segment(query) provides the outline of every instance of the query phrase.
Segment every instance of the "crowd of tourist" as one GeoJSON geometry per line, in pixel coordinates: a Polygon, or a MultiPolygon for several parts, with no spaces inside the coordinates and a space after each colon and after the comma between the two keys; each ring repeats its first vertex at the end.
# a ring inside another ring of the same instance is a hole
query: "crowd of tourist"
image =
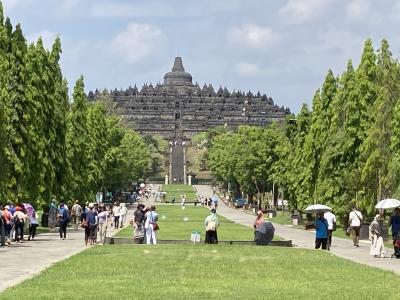
{"type": "MultiPolygon", "coordinates": [[[[316,229],[315,249],[319,249],[328,250],[332,244],[332,234],[336,229],[336,216],[331,212],[318,212],[316,220],[314,224],[316,229]]],[[[381,210],[374,218],[368,228],[370,244],[370,255],[376,258],[385,257],[386,250],[385,249],[383,237],[384,231],[384,212],[381,210]]],[[[348,218],[348,226],[346,230],[347,235],[352,236],[353,246],[357,249],[360,245],[360,230],[364,220],[362,213],[357,209],[356,205],[352,205],[352,209],[348,218]]],[[[400,258],[400,208],[395,208],[394,213],[390,218],[389,225],[391,228],[394,251],[394,255],[400,258]]]]}
{"type": "MultiPolygon", "coordinates": [[[[82,207],[77,199],[70,209],[65,203],[57,204],[56,200],[52,199],[48,212],[48,226],[50,231],[55,231],[57,226],[58,228],[60,239],[64,240],[67,238],[68,226],[76,230],[81,227],[85,230],[85,245],[91,245],[97,243],[103,243],[106,235],[107,226],[109,222],[116,229],[124,227],[126,222],[126,217],[128,210],[125,204],[116,202],[112,205],[107,205],[95,203],[86,203],[82,207]]],[[[37,211],[29,204],[19,204],[15,205],[11,202],[4,206],[0,204],[0,246],[7,246],[13,243],[22,243],[35,239],[37,227],[39,226],[39,217],[37,211]]]]}

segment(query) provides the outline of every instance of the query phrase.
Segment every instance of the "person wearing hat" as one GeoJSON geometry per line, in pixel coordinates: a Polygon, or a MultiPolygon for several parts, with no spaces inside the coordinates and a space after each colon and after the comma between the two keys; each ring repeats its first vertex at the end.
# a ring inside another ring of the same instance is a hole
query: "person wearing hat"
{"type": "Polygon", "coordinates": [[[218,244],[217,229],[218,228],[220,224],[216,213],[216,209],[212,207],[210,215],[206,217],[204,224],[206,229],[205,243],[208,244],[218,244]]]}
{"type": "Polygon", "coordinates": [[[97,218],[97,213],[94,209],[94,203],[89,203],[88,208],[89,209],[87,213],[86,214],[87,230],[85,230],[85,243],[87,246],[88,242],[91,246],[92,245],[94,244],[97,230],[97,223],[98,225],[97,218]]]}
{"type": "Polygon", "coordinates": [[[15,229],[15,241],[18,242],[23,242],[24,232],[24,225],[27,218],[27,216],[24,212],[22,207],[21,206],[17,206],[14,214],[13,217],[15,229]],[[19,233],[19,238],[18,236],[19,233]]]}
{"type": "Polygon", "coordinates": [[[82,208],[80,204],[79,205],[79,200],[75,200],[75,204],[72,206],[71,213],[72,220],[74,224],[76,230],[77,228],[78,230],[78,226],[81,218],[82,212],[82,208]]]}
{"type": "Polygon", "coordinates": [[[370,255],[375,257],[376,258],[382,257],[383,259],[385,253],[385,249],[382,236],[383,230],[383,221],[382,217],[378,214],[377,214],[374,219],[371,223],[369,227],[369,238],[371,242],[370,251],[370,255]]]}

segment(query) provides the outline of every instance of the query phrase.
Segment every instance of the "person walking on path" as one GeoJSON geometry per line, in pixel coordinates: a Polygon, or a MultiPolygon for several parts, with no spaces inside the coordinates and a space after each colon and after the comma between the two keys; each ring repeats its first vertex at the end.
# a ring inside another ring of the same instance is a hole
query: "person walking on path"
{"type": "Polygon", "coordinates": [[[85,241],[86,245],[88,244],[93,245],[95,240],[96,230],[97,232],[98,217],[97,213],[94,209],[94,203],[89,203],[88,208],[88,210],[86,214],[86,222],[88,230],[86,231],[85,232],[85,241]]]}
{"type": "Polygon", "coordinates": [[[120,207],[118,202],[114,203],[113,209],[112,212],[113,210],[114,225],[115,229],[118,229],[119,225],[120,211],[120,207]]]}
{"type": "Polygon", "coordinates": [[[72,220],[74,225],[75,229],[78,229],[79,223],[81,219],[82,213],[82,209],[81,205],[80,205],[78,200],[76,200],[74,205],[72,206],[71,213],[72,220]]]}
{"type": "Polygon", "coordinates": [[[49,214],[48,223],[49,226],[51,231],[54,230],[55,226],[56,226],[57,220],[58,209],[56,205],[56,199],[52,199],[49,210],[49,214]]]}
{"type": "Polygon", "coordinates": [[[157,236],[156,232],[158,229],[158,225],[157,223],[158,219],[158,215],[155,210],[156,210],[155,206],[153,204],[150,208],[150,210],[146,213],[145,217],[146,219],[145,223],[146,239],[146,244],[157,244],[157,236]]]}
{"type": "Polygon", "coordinates": [[[119,226],[121,228],[123,228],[126,217],[126,215],[128,211],[127,207],[126,207],[125,203],[121,203],[120,205],[120,209],[119,226]]]}
{"type": "Polygon", "coordinates": [[[133,227],[133,231],[134,243],[137,244],[143,244],[144,238],[144,229],[145,215],[143,211],[144,207],[144,205],[142,204],[138,204],[136,211],[134,212],[133,227]]]}
{"type": "Polygon", "coordinates": [[[204,222],[204,225],[206,229],[205,242],[207,244],[218,244],[217,228],[218,228],[220,224],[218,218],[216,214],[216,211],[213,207],[211,210],[211,215],[207,216],[204,222]]]}
{"type": "Polygon", "coordinates": [[[12,220],[12,215],[8,209],[10,205],[6,205],[3,210],[3,216],[4,226],[5,232],[6,244],[10,245],[11,243],[11,238],[12,220]]]}
{"type": "Polygon", "coordinates": [[[352,205],[352,210],[349,215],[349,219],[348,224],[350,227],[353,240],[353,243],[354,247],[359,247],[359,242],[360,228],[362,224],[363,218],[361,212],[357,210],[357,208],[355,204],[352,205]]]}
{"type": "Polygon", "coordinates": [[[34,240],[36,234],[36,230],[39,224],[38,223],[38,215],[36,211],[34,210],[30,216],[28,216],[29,228],[29,234],[28,241],[33,240],[34,240]]]}
{"type": "Polygon", "coordinates": [[[0,203],[0,246],[3,247],[6,245],[5,227],[5,220],[3,211],[3,207],[0,203]]]}
{"type": "MultiPolygon", "coordinates": [[[[391,217],[388,226],[391,226],[392,233],[393,245],[395,247],[395,242],[397,238],[396,237],[400,232],[400,209],[399,207],[395,208],[394,213],[391,217]]],[[[396,247],[395,249],[394,247],[395,253],[396,251],[396,247]]]]}
{"type": "Polygon", "coordinates": [[[23,212],[23,208],[17,205],[16,210],[13,216],[15,229],[15,241],[18,242],[23,242],[24,231],[24,227],[26,219],[27,219],[27,215],[23,212]],[[18,236],[19,233],[19,238],[18,236]]]}
{"type": "Polygon", "coordinates": [[[100,206],[100,212],[98,213],[98,217],[99,231],[98,229],[99,241],[100,243],[104,243],[106,232],[108,220],[108,215],[109,217],[108,211],[104,206],[100,206]]]}
{"type": "Polygon", "coordinates": [[[315,249],[319,249],[321,246],[322,250],[327,250],[328,236],[329,233],[328,228],[328,222],[324,217],[324,213],[319,211],[318,216],[318,217],[315,222],[316,234],[315,245],[315,249]]]}
{"type": "Polygon", "coordinates": [[[324,214],[324,218],[327,220],[328,224],[328,241],[330,247],[332,244],[332,235],[334,230],[335,232],[336,228],[336,215],[331,212],[327,212],[324,214]]]}
{"type": "Polygon", "coordinates": [[[62,238],[64,240],[66,239],[67,227],[69,220],[69,212],[67,208],[65,207],[64,203],[61,203],[60,206],[58,214],[58,216],[60,224],[60,230],[59,228],[60,238],[62,238]]]}
{"type": "Polygon", "coordinates": [[[375,257],[376,258],[380,257],[384,257],[385,250],[382,236],[383,228],[383,221],[380,215],[378,213],[369,227],[369,232],[371,244],[370,249],[370,255],[375,257]]]}

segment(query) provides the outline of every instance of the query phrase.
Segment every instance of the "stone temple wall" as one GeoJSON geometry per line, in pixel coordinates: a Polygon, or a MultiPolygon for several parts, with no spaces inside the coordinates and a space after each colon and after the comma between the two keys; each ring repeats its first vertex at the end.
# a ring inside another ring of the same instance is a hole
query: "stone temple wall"
{"type": "Polygon", "coordinates": [[[267,126],[273,122],[283,122],[290,112],[288,108],[280,107],[269,97],[265,95],[248,93],[237,91],[230,92],[225,88],[220,87],[216,92],[211,85],[205,85],[201,88],[196,84],[191,83],[191,74],[184,72],[181,58],[176,58],[172,72],[167,73],[164,78],[164,84],[150,85],[145,84],[139,91],[136,86],[125,90],[99,91],[90,92],[88,96],[90,101],[95,101],[100,98],[109,97],[114,101],[125,123],[130,127],[142,134],[157,134],[169,139],[176,138],[178,131],[181,138],[186,139],[213,126],[225,126],[234,129],[241,125],[267,126]]]}

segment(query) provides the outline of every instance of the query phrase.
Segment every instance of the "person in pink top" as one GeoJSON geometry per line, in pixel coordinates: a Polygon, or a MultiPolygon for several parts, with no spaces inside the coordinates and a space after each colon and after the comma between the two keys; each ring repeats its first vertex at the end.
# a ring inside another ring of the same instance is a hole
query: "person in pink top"
{"type": "Polygon", "coordinates": [[[265,223],[265,221],[264,216],[262,211],[261,210],[257,212],[257,216],[256,218],[253,226],[255,230],[257,230],[259,226],[263,223],[265,223]]]}
{"type": "Polygon", "coordinates": [[[6,242],[9,246],[11,243],[11,237],[10,235],[12,227],[11,221],[12,223],[12,215],[10,211],[8,210],[9,206],[7,205],[4,207],[3,214],[4,228],[5,232],[6,242]]]}

